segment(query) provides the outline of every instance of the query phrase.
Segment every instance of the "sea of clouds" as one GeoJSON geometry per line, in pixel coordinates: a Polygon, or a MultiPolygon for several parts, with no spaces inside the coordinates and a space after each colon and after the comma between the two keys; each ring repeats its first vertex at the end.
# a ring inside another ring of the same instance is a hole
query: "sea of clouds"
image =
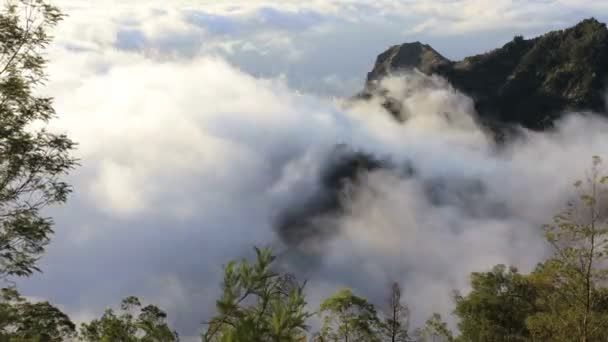
{"type": "MultiPolygon", "coordinates": [[[[535,26],[524,19],[546,8],[541,2],[515,9],[510,2],[499,3],[512,14],[510,24],[488,31],[487,18],[464,20],[485,13],[480,1],[456,1],[437,6],[425,1],[411,2],[418,16],[404,10],[404,2],[352,3],[313,1],[304,6],[294,2],[186,3],[172,7],[139,3],[90,7],[78,1],[63,1],[70,16],[56,31],[56,43],[50,48],[49,82],[41,91],[54,97],[59,118],[51,123],[52,129],[68,133],[79,144],[77,153],[82,165],[68,177],[76,190],[67,205],[48,211],[56,220],[56,234],[41,263],[43,273],[19,282],[25,295],[51,300],[79,321],[91,319],[127,295],[136,295],[165,309],[181,336],[195,336],[211,313],[220,288],[222,266],[228,259],[252,256],[252,246],[272,246],[280,256],[279,263],[308,282],[309,301],[313,309],[320,299],[345,285],[380,304],[389,281],[401,281],[416,326],[435,311],[450,316],[452,289],[467,290],[467,274],[502,262],[528,271],[549,252],[540,227],[563,207],[575,180],[584,176],[593,155],[608,152],[608,121],[589,113],[572,113],[546,133],[522,131],[514,141],[500,147],[478,126],[472,100],[452,88],[445,80],[412,72],[386,78],[381,86],[400,102],[406,121],[398,124],[382,108],[380,99],[355,103],[339,99],[360,90],[375,55],[392,43],[427,36],[449,48],[449,41],[476,34],[489,45],[510,30],[532,32],[582,19],[566,17],[566,10],[576,8],[581,14],[602,9],[602,4],[563,1],[535,26]],[[296,252],[277,234],[276,217],[324,191],[320,177],[338,143],[411,167],[414,174],[404,174],[395,169],[381,169],[367,173],[357,187],[341,196],[344,211],[325,220],[338,233],[296,252]],[[458,2],[465,8],[455,19],[443,15],[458,2]],[[397,25],[412,16],[411,26],[397,25]]],[[[451,50],[453,56],[481,47],[474,44],[451,50]]]]}

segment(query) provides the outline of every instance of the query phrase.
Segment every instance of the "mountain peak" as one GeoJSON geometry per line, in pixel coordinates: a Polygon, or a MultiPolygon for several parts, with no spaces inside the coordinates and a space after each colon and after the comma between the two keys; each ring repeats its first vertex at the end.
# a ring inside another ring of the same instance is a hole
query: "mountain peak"
{"type": "Polygon", "coordinates": [[[372,92],[377,80],[389,74],[414,68],[426,74],[437,74],[445,78],[456,88],[473,98],[481,121],[493,124],[514,124],[533,129],[542,129],[548,127],[566,111],[592,111],[605,113],[604,95],[608,84],[608,30],[604,24],[591,17],[565,30],[553,31],[535,38],[528,39],[518,36],[500,48],[455,62],[450,61],[428,45],[417,42],[394,46],[379,55],[373,69],[368,75],[366,92],[372,92]]]}
{"type": "Polygon", "coordinates": [[[417,41],[393,46],[383,53],[378,56],[376,63],[372,71],[368,74],[367,81],[370,82],[377,80],[387,75],[396,70],[406,68],[415,68],[423,72],[428,73],[432,72],[442,65],[446,65],[451,63],[450,61],[435,50],[429,45],[417,41]]]}

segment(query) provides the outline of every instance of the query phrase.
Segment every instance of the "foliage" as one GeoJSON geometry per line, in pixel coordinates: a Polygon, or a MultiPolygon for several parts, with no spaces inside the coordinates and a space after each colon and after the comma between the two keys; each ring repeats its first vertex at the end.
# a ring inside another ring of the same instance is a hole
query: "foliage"
{"type": "MultiPolygon", "coordinates": [[[[547,241],[554,247],[554,255],[543,262],[529,275],[522,275],[514,268],[497,265],[490,271],[470,274],[471,290],[466,296],[456,295],[455,313],[460,335],[454,336],[440,315],[435,313],[415,334],[415,341],[513,341],[605,341],[608,331],[608,178],[600,173],[601,160],[595,156],[585,182],[576,182],[578,195],[552,223],[544,227],[547,241]]],[[[46,78],[44,51],[53,38],[48,32],[65,17],[60,10],[43,0],[7,0],[5,10],[0,15],[0,278],[11,276],[29,276],[39,270],[37,263],[53,233],[53,220],[40,214],[47,206],[65,202],[72,188],[62,179],[77,163],[71,155],[75,145],[66,135],[46,131],[47,123],[56,116],[52,98],[37,95],[46,78]]],[[[598,109],[604,104],[597,90],[603,88],[608,70],[608,29],[592,18],[567,30],[555,32],[530,40],[517,36],[502,48],[454,64],[433,51],[434,57],[426,60],[437,68],[431,71],[447,77],[456,87],[477,96],[476,106],[484,122],[514,122],[530,128],[543,128],[565,107],[598,109]]],[[[217,314],[211,318],[202,337],[203,342],[303,342],[307,340],[307,320],[312,316],[307,310],[304,288],[293,276],[275,271],[272,266],[275,259],[270,249],[255,249],[256,261],[232,261],[225,265],[221,296],[216,303],[217,314]]],[[[2,288],[0,292],[0,342],[56,342],[76,339],[92,342],[178,342],[178,335],[168,326],[166,313],[154,305],[143,306],[137,297],[125,298],[118,313],[108,308],[101,317],[81,326],[79,336],[74,324],[66,314],[47,302],[32,303],[21,296],[15,288],[2,288]]],[[[402,302],[400,285],[394,282],[380,318],[374,305],[347,287],[322,301],[318,312],[323,324],[314,341],[375,342],[409,342],[409,308],[402,302]]],[[[384,162],[356,153],[328,173],[323,180],[330,189],[341,190],[345,180],[357,181],[358,172],[376,168],[384,162]]],[[[291,226],[301,226],[301,212],[284,218],[282,233],[287,242],[293,244],[291,226]]],[[[313,206],[304,214],[329,212],[340,206],[339,198],[331,197],[313,206]]]]}
{"type": "Polygon", "coordinates": [[[30,303],[23,298],[15,288],[2,288],[0,294],[0,341],[19,342],[58,342],[75,337],[76,333],[75,326],[66,314],[61,311],[47,302],[30,303]]]}
{"type": "Polygon", "coordinates": [[[608,256],[608,177],[600,175],[601,158],[594,156],[591,170],[585,182],[578,181],[574,184],[578,190],[578,197],[569,204],[567,210],[555,217],[553,223],[545,226],[546,238],[554,248],[554,255],[536,270],[533,278],[538,288],[542,290],[538,303],[542,310],[528,319],[533,336],[540,338],[549,338],[555,341],[577,340],[584,341],[599,341],[605,339],[608,322],[607,292],[605,286],[608,276],[607,264],[608,256]]]}
{"type": "Polygon", "coordinates": [[[447,325],[443,320],[440,314],[434,313],[426,322],[422,328],[417,329],[415,334],[420,342],[452,342],[454,339],[452,332],[449,329],[447,325]]]}
{"type": "Polygon", "coordinates": [[[40,210],[49,205],[64,202],[71,190],[70,186],[61,180],[62,176],[75,166],[75,160],[69,155],[75,144],[65,135],[50,133],[44,129],[44,124],[55,116],[51,98],[34,96],[34,89],[44,82],[46,61],[42,53],[51,40],[48,30],[63,18],[63,14],[56,8],[41,0],[8,1],[4,12],[0,14],[0,276],[5,277],[9,275],[27,276],[38,270],[36,263],[52,233],[52,219],[40,216],[40,210]]]}
{"type": "MultiPolygon", "coordinates": [[[[435,313],[409,337],[409,309],[402,301],[399,283],[391,285],[386,307],[378,314],[374,305],[348,288],[343,288],[321,302],[318,313],[323,325],[310,341],[321,342],[404,342],[408,341],[427,342],[575,341],[586,342],[604,341],[608,330],[608,269],[608,178],[600,173],[601,159],[594,157],[586,182],[576,182],[577,195],[562,214],[556,216],[553,223],[544,227],[547,240],[554,248],[554,255],[538,265],[532,274],[520,274],[516,268],[497,265],[487,272],[475,272],[470,275],[471,291],[465,295],[455,294],[455,312],[459,333],[455,336],[440,315],[435,313]]],[[[217,314],[211,318],[202,337],[203,342],[304,342],[308,339],[306,322],[312,316],[308,311],[303,288],[291,275],[277,272],[272,268],[275,258],[270,249],[255,249],[256,261],[232,261],[225,265],[221,296],[216,303],[217,314]]],[[[101,318],[81,326],[80,336],[83,341],[159,342],[178,341],[177,334],[168,327],[165,313],[155,306],[142,307],[137,297],[124,299],[120,314],[108,309],[101,318]]],[[[14,290],[6,289],[0,309],[0,341],[58,341],[74,336],[74,327],[68,317],[47,303],[30,304],[19,297],[14,290]]]]}
{"type": "Polygon", "coordinates": [[[87,324],[82,324],[80,331],[81,337],[84,341],[93,342],[111,342],[115,341],[126,342],[165,342],[178,341],[178,337],[177,333],[171,330],[166,321],[166,313],[154,305],[149,305],[142,308],[139,299],[135,297],[128,297],[122,301],[121,309],[121,313],[117,314],[111,309],[107,309],[101,318],[94,320],[87,324]]]}
{"type": "Polygon", "coordinates": [[[320,334],[323,341],[342,341],[346,342],[365,341],[379,341],[377,330],[379,325],[379,321],[375,307],[365,299],[354,295],[351,289],[347,288],[343,288],[322,302],[320,306],[320,312],[323,322],[323,326],[320,334]]]}
{"type": "Polygon", "coordinates": [[[387,306],[385,311],[383,314],[384,318],[381,323],[379,333],[383,341],[390,342],[406,342],[410,340],[408,332],[409,324],[409,311],[408,306],[402,303],[401,294],[401,287],[399,283],[395,282],[390,287],[390,292],[387,301],[387,306]]]}
{"type": "Polygon", "coordinates": [[[210,320],[207,330],[202,337],[204,342],[211,341],[233,342],[266,341],[300,341],[306,337],[306,320],[311,316],[305,309],[304,284],[298,284],[291,275],[276,273],[271,268],[272,263],[275,259],[270,250],[255,248],[256,256],[255,262],[250,265],[245,259],[239,263],[235,261],[229,262],[224,268],[223,294],[216,304],[217,314],[210,320]]]}
{"type": "Polygon", "coordinates": [[[526,319],[536,311],[535,303],[537,291],[526,276],[522,275],[513,267],[508,269],[503,265],[497,265],[489,272],[480,273],[476,272],[471,274],[470,281],[472,289],[466,296],[455,295],[456,303],[455,314],[459,320],[458,327],[460,331],[459,341],[477,341],[481,342],[488,341],[527,341],[530,337],[526,324],[526,319]]]}

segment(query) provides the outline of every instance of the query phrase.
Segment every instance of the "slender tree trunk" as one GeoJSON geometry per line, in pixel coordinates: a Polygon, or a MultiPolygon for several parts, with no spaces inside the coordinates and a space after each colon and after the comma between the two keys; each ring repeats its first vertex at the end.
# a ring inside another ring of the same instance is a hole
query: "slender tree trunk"
{"type": "Polygon", "coordinates": [[[349,340],[349,332],[348,321],[345,325],[345,331],[344,336],[345,342],[348,342],[349,340]]]}
{"type": "MultiPolygon", "coordinates": [[[[591,311],[591,297],[592,285],[591,281],[592,275],[592,266],[594,258],[595,246],[595,237],[596,233],[595,228],[595,203],[592,203],[590,210],[591,218],[590,226],[591,230],[590,235],[590,247],[587,265],[585,272],[585,289],[586,293],[585,304],[585,311],[583,319],[582,335],[581,342],[587,342],[588,338],[588,321],[591,311]]],[[[594,179],[592,186],[592,197],[595,202],[597,199],[596,181],[594,179]]]]}
{"type": "Polygon", "coordinates": [[[394,302],[393,304],[393,316],[391,336],[391,342],[396,342],[396,334],[397,326],[396,328],[397,322],[397,304],[396,306],[394,302]]]}

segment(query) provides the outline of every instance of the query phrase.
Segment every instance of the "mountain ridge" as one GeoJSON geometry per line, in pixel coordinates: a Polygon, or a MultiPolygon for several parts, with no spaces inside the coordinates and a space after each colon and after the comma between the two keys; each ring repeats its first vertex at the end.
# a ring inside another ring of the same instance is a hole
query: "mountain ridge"
{"type": "MultiPolygon", "coordinates": [[[[549,127],[567,111],[591,111],[606,115],[605,94],[608,83],[608,30],[605,24],[590,17],[569,28],[553,31],[528,40],[519,35],[501,47],[457,61],[451,61],[426,44],[415,42],[392,46],[378,56],[372,70],[368,73],[365,87],[360,97],[365,98],[373,95],[381,77],[415,68],[426,75],[435,74],[444,77],[457,89],[473,99],[481,122],[491,127],[519,125],[530,129],[541,130],[549,127]]],[[[399,113],[391,102],[395,100],[387,98],[384,106],[399,120],[399,113]]]]}

